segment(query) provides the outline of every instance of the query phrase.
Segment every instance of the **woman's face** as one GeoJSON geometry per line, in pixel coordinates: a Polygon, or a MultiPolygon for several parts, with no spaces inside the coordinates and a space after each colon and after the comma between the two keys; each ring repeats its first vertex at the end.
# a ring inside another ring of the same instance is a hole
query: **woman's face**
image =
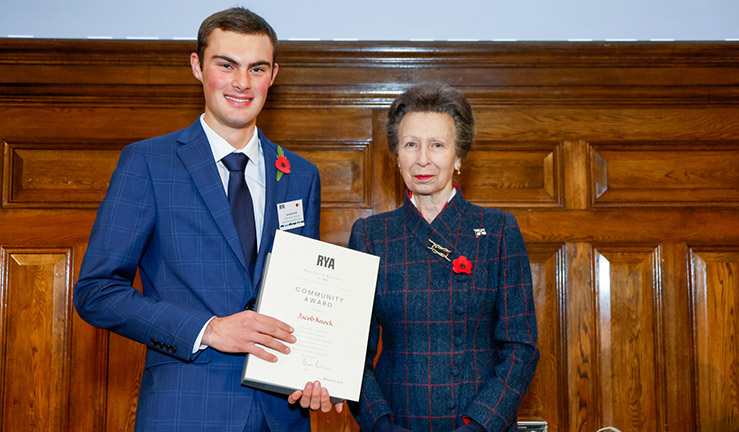
{"type": "Polygon", "coordinates": [[[445,113],[427,112],[411,112],[404,116],[399,125],[398,161],[401,173],[407,188],[416,196],[425,196],[446,200],[451,192],[454,169],[458,167],[462,160],[456,156],[455,136],[456,132],[454,121],[451,116],[445,113]]]}

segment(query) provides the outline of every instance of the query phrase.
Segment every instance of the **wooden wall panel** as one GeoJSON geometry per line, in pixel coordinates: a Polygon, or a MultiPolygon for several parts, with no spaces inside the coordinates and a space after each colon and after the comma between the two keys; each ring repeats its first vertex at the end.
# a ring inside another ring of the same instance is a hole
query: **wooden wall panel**
{"type": "Polygon", "coordinates": [[[321,178],[322,208],[336,208],[349,207],[370,208],[371,202],[370,190],[371,180],[369,142],[360,142],[336,144],[319,143],[307,144],[285,142],[285,146],[296,152],[318,166],[321,178]]]}
{"type": "Polygon", "coordinates": [[[2,414],[1,431],[31,430],[67,430],[69,379],[69,367],[68,354],[71,335],[68,323],[72,308],[71,295],[70,250],[23,249],[3,248],[0,254],[3,264],[3,308],[2,345],[5,349],[2,372],[2,414]]]}
{"type": "Polygon", "coordinates": [[[687,282],[688,278],[687,247],[685,243],[664,242],[661,246],[663,261],[661,304],[661,311],[663,316],[665,373],[665,422],[662,431],[693,431],[695,415],[693,391],[692,354],[693,341],[690,314],[690,297],[687,282]]]}
{"type": "Polygon", "coordinates": [[[548,431],[555,432],[567,430],[567,401],[568,383],[566,376],[566,342],[563,319],[565,311],[565,288],[566,270],[565,263],[566,251],[563,244],[552,244],[530,243],[527,247],[531,264],[532,278],[537,316],[538,340],[540,355],[537,371],[519,412],[519,417],[548,423],[548,431]]]}
{"type": "Polygon", "coordinates": [[[491,110],[480,110],[476,112],[477,141],[499,140],[519,141],[526,140],[550,140],[555,137],[572,141],[583,140],[592,142],[607,141],[611,142],[660,141],[690,141],[697,144],[707,141],[733,141],[739,132],[739,108],[730,106],[711,109],[666,105],[659,109],[639,109],[615,104],[609,108],[595,107],[566,107],[559,109],[535,106],[525,109],[514,107],[508,107],[491,110]]]}
{"type": "Polygon", "coordinates": [[[193,123],[202,112],[202,108],[184,109],[141,107],[109,107],[105,105],[87,103],[83,106],[59,106],[52,103],[41,106],[29,105],[18,107],[3,106],[0,102],[0,116],[3,120],[2,127],[2,138],[9,143],[31,140],[36,141],[70,140],[79,142],[100,141],[112,141],[117,148],[119,142],[128,143],[159,135],[163,135],[188,126],[193,123]]]}
{"type": "Polygon", "coordinates": [[[617,144],[591,143],[591,188],[594,207],[609,206],[650,205],[668,205],[672,206],[689,205],[713,206],[718,205],[739,205],[739,143],[726,142],[713,144],[689,142],[667,142],[663,143],[623,143],[617,144]]]}
{"type": "Polygon", "coordinates": [[[599,384],[597,366],[597,335],[596,302],[593,277],[593,253],[592,246],[584,243],[568,243],[566,247],[567,255],[567,289],[565,293],[565,320],[567,343],[567,380],[568,386],[567,401],[568,405],[567,430],[584,432],[598,429],[600,408],[598,404],[597,391],[599,384]]]}
{"type": "Polygon", "coordinates": [[[662,334],[659,303],[661,263],[660,248],[627,245],[619,247],[601,246],[596,247],[593,266],[598,298],[599,394],[601,410],[601,423],[598,427],[613,426],[624,432],[655,430],[663,423],[663,369],[662,352],[657,349],[662,334]]]}
{"type": "Polygon", "coordinates": [[[739,430],[739,248],[703,247],[691,247],[690,252],[690,277],[693,299],[693,322],[695,338],[695,391],[697,402],[697,430],[703,432],[722,430],[739,430]]]}
{"type": "Polygon", "coordinates": [[[465,197],[475,204],[488,207],[504,206],[513,207],[561,207],[563,198],[561,173],[562,169],[561,146],[557,143],[515,142],[501,143],[476,141],[473,150],[464,161],[463,170],[459,180],[464,186],[465,197]]]}
{"type": "Polygon", "coordinates": [[[5,178],[2,201],[5,208],[52,208],[56,207],[77,208],[96,208],[104,196],[112,173],[116,165],[120,151],[127,143],[113,142],[69,143],[57,142],[20,142],[4,143],[5,178]]]}
{"type": "MultiPolygon", "coordinates": [[[[108,374],[105,366],[108,354],[108,337],[109,333],[86,324],[79,316],[75,310],[70,321],[72,332],[72,338],[70,350],[70,378],[68,431],[105,431],[105,399],[108,374]]],[[[74,274],[79,274],[79,270],[86,248],[86,240],[74,246],[74,274]]]]}
{"type": "Polygon", "coordinates": [[[109,337],[108,342],[108,358],[106,374],[108,378],[107,386],[108,390],[105,403],[106,432],[134,431],[135,417],[139,387],[144,367],[146,347],[141,344],[113,333],[107,333],[109,337]]]}
{"type": "MultiPolygon", "coordinates": [[[[515,214],[530,251],[542,357],[519,419],[547,421],[550,430],[591,432],[610,423],[624,430],[685,432],[737,429],[739,359],[736,346],[737,252],[739,248],[739,43],[617,43],[281,42],[279,57],[281,70],[257,124],[270,139],[303,155],[319,167],[323,188],[321,238],[345,245],[355,219],[395,208],[403,199],[403,185],[385,139],[385,111],[396,94],[414,83],[427,80],[447,81],[467,94],[476,115],[477,140],[457,179],[465,196],[476,204],[501,208],[515,214]]],[[[128,340],[91,327],[67,310],[64,336],[33,328],[44,351],[66,343],[64,357],[39,370],[11,359],[27,357],[29,344],[17,343],[18,299],[26,299],[17,286],[34,274],[43,326],[57,325],[58,311],[48,302],[60,293],[54,270],[63,261],[67,305],[98,204],[119,151],[125,144],[187,127],[203,112],[202,91],[187,62],[195,42],[153,41],[0,40],[0,182],[0,245],[3,249],[0,312],[2,395],[41,388],[38,398],[26,392],[10,412],[11,399],[3,396],[0,430],[93,430],[132,430],[144,348],[128,340]],[[63,388],[38,387],[47,375],[63,373],[63,388]],[[8,386],[10,372],[35,380],[30,387],[8,386]],[[45,257],[44,265],[20,265],[9,256],[45,257]],[[24,413],[40,413],[53,400],[56,411],[38,421],[24,413]]],[[[349,414],[312,414],[313,431],[358,431],[349,414]]]]}

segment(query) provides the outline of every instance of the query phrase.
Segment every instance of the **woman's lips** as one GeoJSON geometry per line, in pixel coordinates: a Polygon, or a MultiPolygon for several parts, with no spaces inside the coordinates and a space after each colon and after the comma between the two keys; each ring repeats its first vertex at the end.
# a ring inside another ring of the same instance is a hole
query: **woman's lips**
{"type": "Polygon", "coordinates": [[[433,175],[415,175],[414,177],[418,180],[423,181],[427,180],[433,177],[433,175]]]}

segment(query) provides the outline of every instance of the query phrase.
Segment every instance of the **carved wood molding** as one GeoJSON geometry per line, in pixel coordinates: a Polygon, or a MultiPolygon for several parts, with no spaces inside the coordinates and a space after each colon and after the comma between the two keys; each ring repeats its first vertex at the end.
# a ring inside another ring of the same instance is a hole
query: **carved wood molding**
{"type": "MultiPolygon", "coordinates": [[[[411,84],[422,81],[440,80],[462,88],[475,106],[626,106],[722,106],[739,104],[739,42],[371,42],[280,42],[278,57],[281,69],[267,105],[284,107],[343,106],[386,107],[395,95],[411,84]]],[[[0,104],[14,106],[20,104],[99,106],[165,106],[175,103],[190,107],[203,105],[199,83],[191,76],[188,58],[196,44],[190,41],[131,41],[0,39],[0,104]]]]}

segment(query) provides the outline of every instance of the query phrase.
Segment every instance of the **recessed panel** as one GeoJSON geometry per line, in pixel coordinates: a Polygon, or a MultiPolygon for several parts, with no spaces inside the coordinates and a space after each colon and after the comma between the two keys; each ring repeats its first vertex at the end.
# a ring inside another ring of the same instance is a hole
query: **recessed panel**
{"type": "Polygon", "coordinates": [[[2,345],[5,351],[5,363],[2,376],[3,430],[28,430],[29,425],[34,425],[34,430],[62,430],[65,424],[68,393],[67,349],[71,330],[68,325],[71,308],[71,284],[69,272],[69,251],[26,250],[2,250],[2,260],[3,278],[8,282],[4,288],[4,314],[4,330],[2,334],[2,345]]]}
{"type": "Polygon", "coordinates": [[[736,402],[739,398],[739,248],[699,247],[690,250],[690,281],[694,305],[693,311],[694,345],[695,361],[694,365],[698,426],[700,432],[737,430],[739,426],[739,406],[736,402]]]}
{"type": "Polygon", "coordinates": [[[594,144],[591,148],[591,189],[594,207],[603,206],[618,206],[655,205],[668,206],[691,205],[695,206],[718,205],[739,205],[739,143],[724,143],[711,145],[679,142],[657,144],[652,143],[623,145],[613,144],[594,144]]]}
{"type": "Polygon", "coordinates": [[[561,207],[562,193],[560,145],[556,143],[481,142],[476,144],[461,165],[461,175],[458,176],[465,198],[477,205],[507,207],[561,207]]]}
{"type": "Polygon", "coordinates": [[[659,298],[660,294],[660,249],[648,246],[644,247],[635,245],[619,247],[597,247],[594,255],[595,285],[597,294],[598,314],[599,381],[598,390],[602,409],[601,416],[602,426],[612,425],[623,430],[658,431],[658,420],[664,403],[660,398],[662,381],[660,367],[662,363],[661,354],[656,347],[660,346],[661,338],[659,298]]]}
{"type": "Polygon", "coordinates": [[[519,420],[546,420],[549,430],[564,430],[567,394],[565,340],[564,330],[561,324],[561,317],[564,312],[563,304],[565,273],[565,251],[562,244],[528,243],[527,247],[531,268],[534,299],[536,311],[540,356],[535,375],[517,415],[519,420]]]}
{"type": "Polygon", "coordinates": [[[321,181],[322,207],[369,207],[370,203],[369,187],[370,183],[370,176],[369,143],[315,143],[295,142],[284,144],[317,166],[321,181]]]}
{"type": "Polygon", "coordinates": [[[111,175],[115,168],[123,143],[95,143],[79,144],[57,143],[12,143],[5,143],[5,170],[3,190],[3,207],[29,208],[48,207],[83,208],[96,207],[105,195],[111,175]]]}

